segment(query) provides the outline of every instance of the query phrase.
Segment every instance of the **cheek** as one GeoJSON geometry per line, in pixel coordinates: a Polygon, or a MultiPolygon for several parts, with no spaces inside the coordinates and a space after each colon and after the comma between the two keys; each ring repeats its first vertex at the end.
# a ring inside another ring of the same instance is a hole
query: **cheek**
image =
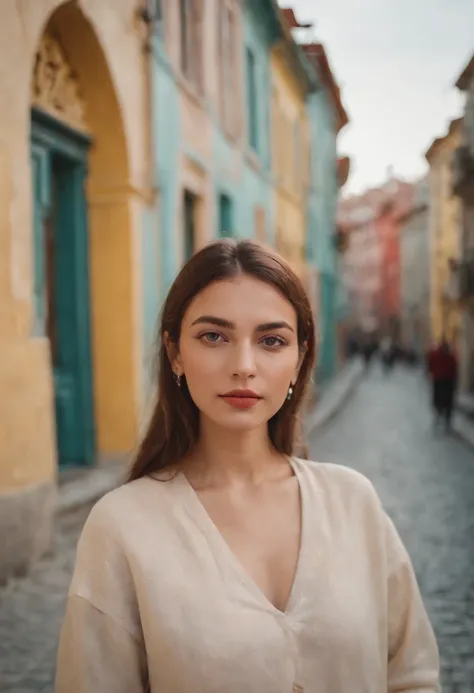
{"type": "Polygon", "coordinates": [[[223,350],[207,348],[197,341],[193,342],[187,342],[181,346],[181,359],[184,372],[188,381],[199,381],[203,379],[211,377],[222,371],[223,365],[225,364],[223,350]]]}

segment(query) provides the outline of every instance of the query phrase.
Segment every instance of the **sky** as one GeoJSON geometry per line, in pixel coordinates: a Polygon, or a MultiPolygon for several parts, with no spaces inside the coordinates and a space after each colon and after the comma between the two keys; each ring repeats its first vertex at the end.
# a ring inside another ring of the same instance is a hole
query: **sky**
{"type": "Polygon", "coordinates": [[[351,156],[351,173],[345,192],[357,193],[369,186],[381,184],[386,180],[388,168],[393,167],[394,175],[411,180],[424,174],[428,170],[424,155],[434,138],[444,135],[450,121],[462,114],[464,96],[453,86],[474,52],[474,0],[280,0],[281,7],[293,6],[300,22],[311,21],[315,22],[312,37],[324,44],[335,76],[342,90],[342,98],[351,122],[340,134],[338,144],[340,154],[351,156]]]}

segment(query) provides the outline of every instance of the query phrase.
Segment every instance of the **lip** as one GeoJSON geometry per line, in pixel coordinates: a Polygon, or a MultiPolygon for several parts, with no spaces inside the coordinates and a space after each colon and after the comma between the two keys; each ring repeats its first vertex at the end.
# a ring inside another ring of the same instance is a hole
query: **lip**
{"type": "Polygon", "coordinates": [[[246,389],[234,390],[220,396],[226,403],[235,408],[240,409],[249,409],[255,406],[262,398],[254,391],[246,389]]]}
{"type": "Polygon", "coordinates": [[[232,397],[241,398],[248,398],[261,399],[260,395],[254,391],[249,389],[235,389],[224,394],[220,397],[228,398],[232,397]]]}

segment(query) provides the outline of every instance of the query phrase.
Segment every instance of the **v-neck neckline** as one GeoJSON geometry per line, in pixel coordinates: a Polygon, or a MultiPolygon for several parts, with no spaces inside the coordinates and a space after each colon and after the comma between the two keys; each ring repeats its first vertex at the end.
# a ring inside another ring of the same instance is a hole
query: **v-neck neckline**
{"type": "Polygon", "coordinates": [[[188,502],[186,508],[188,512],[199,525],[223,560],[230,564],[239,577],[240,584],[246,587],[262,605],[281,617],[289,617],[293,612],[296,606],[305,569],[304,564],[308,548],[308,504],[304,485],[298,463],[296,459],[287,457],[299,487],[301,523],[300,530],[300,542],[297,561],[292,583],[284,611],[275,606],[252,577],[229,545],[207,510],[196,491],[182,471],[178,475],[187,494],[188,502]]]}

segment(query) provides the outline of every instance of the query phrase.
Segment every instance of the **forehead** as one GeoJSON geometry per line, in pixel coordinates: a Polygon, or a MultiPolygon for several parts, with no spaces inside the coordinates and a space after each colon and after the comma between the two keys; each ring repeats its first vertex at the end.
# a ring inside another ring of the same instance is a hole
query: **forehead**
{"type": "Polygon", "coordinates": [[[284,320],[296,327],[297,319],[296,311],[288,300],[275,288],[267,283],[246,275],[242,275],[232,279],[214,282],[208,286],[194,298],[185,314],[183,324],[190,323],[202,315],[209,315],[226,319],[237,324],[245,322],[256,324],[284,320]]]}

